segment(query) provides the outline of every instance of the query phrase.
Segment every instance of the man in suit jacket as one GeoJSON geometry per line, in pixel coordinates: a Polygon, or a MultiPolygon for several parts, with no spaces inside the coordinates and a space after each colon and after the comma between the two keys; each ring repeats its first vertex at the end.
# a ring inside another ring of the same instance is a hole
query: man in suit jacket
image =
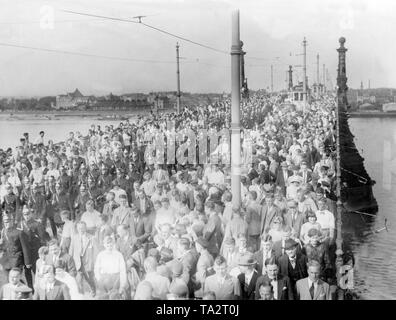
{"type": "Polygon", "coordinates": [[[275,258],[275,253],[273,249],[272,248],[273,244],[272,239],[270,235],[261,238],[261,249],[255,252],[254,256],[257,262],[256,267],[256,269],[259,275],[262,275],[266,273],[265,266],[265,262],[266,260],[271,258],[275,258]]]}
{"type": "Polygon", "coordinates": [[[55,274],[53,266],[50,265],[45,267],[44,275],[45,283],[45,288],[39,287],[34,291],[33,300],[71,300],[69,291],[66,285],[59,281],[55,279],[55,274]]]}
{"type": "Polygon", "coordinates": [[[296,282],[299,280],[308,277],[307,268],[308,258],[302,253],[297,254],[298,243],[291,239],[288,239],[285,244],[285,254],[278,259],[279,271],[283,276],[287,276],[290,280],[290,282],[293,292],[294,297],[297,297],[296,282]]]}
{"type": "Polygon", "coordinates": [[[20,231],[20,237],[22,248],[24,261],[25,271],[25,276],[28,286],[33,289],[33,281],[32,272],[35,273],[35,268],[38,257],[38,252],[39,248],[45,244],[45,242],[49,237],[45,231],[40,223],[33,218],[32,211],[26,207],[23,210],[23,218],[20,224],[17,229],[20,231]]]}
{"type": "Polygon", "coordinates": [[[286,162],[282,162],[281,165],[281,167],[278,167],[275,184],[281,188],[284,196],[286,195],[286,192],[287,182],[289,178],[293,173],[292,171],[288,169],[288,166],[286,162]]]}
{"type": "Polygon", "coordinates": [[[258,273],[255,269],[256,261],[253,254],[249,252],[247,252],[241,256],[238,264],[241,272],[237,277],[239,282],[240,288],[239,300],[255,300],[256,292],[256,284],[259,277],[258,273]]]}
{"type": "Polygon", "coordinates": [[[95,247],[95,243],[94,238],[91,234],[87,233],[87,228],[85,222],[81,221],[77,225],[77,234],[72,237],[71,243],[69,251],[69,255],[73,258],[75,266],[77,273],[76,280],[79,287],[80,292],[84,292],[83,287],[84,289],[83,280],[85,279],[89,286],[91,290],[92,295],[96,295],[96,291],[94,275],[94,266],[96,255],[97,248],[95,247]]]}
{"type": "Polygon", "coordinates": [[[212,201],[208,201],[205,205],[205,210],[209,211],[209,217],[208,221],[203,230],[203,237],[209,242],[208,251],[212,254],[214,258],[219,254],[223,236],[221,228],[222,223],[220,218],[217,213],[214,209],[214,204],[212,201]]]}
{"type": "Polygon", "coordinates": [[[272,193],[268,193],[265,199],[265,204],[262,206],[260,215],[261,217],[261,235],[265,235],[268,234],[269,230],[274,218],[277,216],[281,215],[279,208],[275,205],[274,204],[274,196],[272,193]]]}
{"type": "Polygon", "coordinates": [[[183,266],[183,272],[181,277],[187,285],[189,289],[190,297],[193,297],[194,289],[194,284],[192,280],[192,276],[195,275],[197,266],[197,259],[191,252],[191,247],[190,249],[191,244],[189,239],[185,238],[180,238],[178,241],[178,250],[179,256],[177,259],[183,266]]]}
{"type": "Polygon", "coordinates": [[[297,298],[300,300],[331,300],[330,286],[319,278],[321,270],[321,266],[320,263],[312,259],[308,264],[308,277],[303,279],[298,280],[296,284],[297,298]]]}
{"type": "Polygon", "coordinates": [[[0,300],[17,300],[16,288],[24,285],[21,281],[21,270],[18,268],[12,268],[9,272],[8,278],[9,282],[3,285],[0,290],[0,300]]]}
{"type": "Polygon", "coordinates": [[[141,187],[138,191],[138,198],[133,202],[137,208],[139,208],[140,211],[143,216],[149,216],[152,214],[153,210],[153,204],[149,198],[146,195],[143,189],[141,187]]]}
{"type": "Polygon", "coordinates": [[[300,165],[300,169],[298,174],[302,177],[302,183],[304,184],[313,182],[312,181],[312,171],[308,168],[308,164],[306,160],[303,160],[300,165]]]}
{"type": "Polygon", "coordinates": [[[306,221],[305,220],[305,215],[299,212],[298,209],[298,202],[294,200],[290,200],[288,203],[288,210],[286,214],[283,215],[285,224],[291,228],[292,232],[295,237],[299,237],[300,233],[301,227],[306,221]]]}
{"type": "MultiPolygon", "coordinates": [[[[284,254],[286,253],[285,250],[285,244],[288,239],[292,239],[296,241],[297,238],[293,237],[292,233],[292,229],[288,226],[286,226],[283,231],[282,240],[281,240],[274,242],[273,247],[272,247],[275,254],[275,258],[278,259],[284,254]]],[[[302,249],[300,245],[298,245],[297,248],[297,254],[301,253],[302,249]]]]}
{"type": "Polygon", "coordinates": [[[206,250],[209,244],[204,238],[200,237],[195,242],[196,251],[199,253],[199,256],[197,264],[196,272],[195,276],[196,286],[200,291],[195,291],[195,297],[202,297],[203,293],[203,288],[206,278],[214,273],[213,267],[214,261],[213,256],[206,250]]]}
{"type": "Polygon", "coordinates": [[[293,300],[294,298],[289,278],[286,276],[280,275],[278,266],[274,258],[270,258],[265,261],[266,274],[259,277],[256,284],[255,297],[256,301],[260,299],[260,294],[259,289],[261,284],[265,283],[269,283],[272,285],[274,292],[274,296],[275,300],[293,300]]]}
{"type": "Polygon", "coordinates": [[[53,239],[54,240],[49,241],[48,245],[49,249],[49,253],[46,257],[46,264],[54,266],[57,260],[61,260],[64,262],[65,266],[65,271],[69,273],[71,276],[76,277],[77,273],[77,272],[73,257],[67,253],[62,252],[57,240],[53,239]]]}
{"type": "Polygon", "coordinates": [[[127,195],[121,194],[119,197],[120,205],[119,207],[115,209],[113,214],[113,218],[111,222],[111,226],[115,229],[120,225],[124,224],[128,225],[130,220],[131,214],[131,209],[128,205],[127,195]]]}
{"type": "Polygon", "coordinates": [[[133,242],[139,241],[143,244],[147,243],[148,240],[152,232],[152,221],[147,216],[143,217],[141,214],[140,209],[133,204],[132,203],[131,210],[131,215],[129,223],[129,231],[131,236],[133,240],[133,242]]]}
{"type": "Polygon", "coordinates": [[[7,276],[9,271],[13,268],[22,268],[24,263],[22,247],[20,235],[20,231],[16,229],[13,225],[13,220],[12,215],[4,214],[3,219],[4,227],[1,231],[0,244],[0,252],[4,252],[0,259],[0,263],[5,271],[7,276]]]}
{"type": "Polygon", "coordinates": [[[213,269],[214,267],[215,274],[210,276],[205,279],[204,286],[204,294],[210,292],[214,292],[217,300],[235,300],[240,294],[240,288],[239,281],[235,278],[231,276],[227,273],[227,261],[220,255],[215,259],[213,269]]]}

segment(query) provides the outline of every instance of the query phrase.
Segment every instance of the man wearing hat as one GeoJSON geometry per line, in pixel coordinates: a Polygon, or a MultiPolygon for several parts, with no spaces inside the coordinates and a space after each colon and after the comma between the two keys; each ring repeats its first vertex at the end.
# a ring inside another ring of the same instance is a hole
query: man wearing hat
{"type": "Polygon", "coordinates": [[[203,291],[203,286],[206,278],[214,273],[213,267],[214,261],[213,256],[209,253],[207,249],[209,244],[203,237],[199,237],[195,242],[196,251],[199,253],[199,258],[197,264],[197,271],[195,277],[196,284],[199,290],[195,291],[195,297],[202,297],[203,291]]]}
{"type": "Polygon", "coordinates": [[[247,252],[243,255],[241,255],[238,264],[241,272],[237,278],[239,282],[240,288],[240,292],[239,299],[244,300],[255,300],[256,290],[256,284],[259,276],[255,268],[257,262],[254,257],[254,254],[250,252],[247,252]]]}
{"type": "Polygon", "coordinates": [[[288,209],[284,216],[283,216],[285,224],[289,226],[293,230],[293,234],[298,237],[300,234],[301,227],[305,222],[305,215],[302,214],[298,209],[298,202],[292,199],[288,201],[287,206],[288,204],[288,209]]]}
{"type": "Polygon", "coordinates": [[[278,260],[279,269],[279,273],[290,278],[290,284],[292,288],[294,297],[298,296],[297,295],[296,286],[296,282],[301,279],[308,277],[307,268],[308,258],[302,253],[297,251],[299,244],[292,239],[285,240],[285,247],[284,245],[285,253],[278,260]]]}

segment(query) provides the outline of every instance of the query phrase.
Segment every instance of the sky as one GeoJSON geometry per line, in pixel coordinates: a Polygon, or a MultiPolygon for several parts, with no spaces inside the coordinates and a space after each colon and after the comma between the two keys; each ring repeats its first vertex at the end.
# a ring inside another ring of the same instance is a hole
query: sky
{"type": "Polygon", "coordinates": [[[271,87],[271,63],[274,69],[274,90],[280,90],[286,87],[286,71],[289,65],[294,65],[294,82],[302,79],[302,41],[305,36],[307,40],[307,73],[310,84],[316,80],[316,55],[319,54],[320,74],[322,80],[323,63],[328,70],[333,85],[335,85],[338,57],[336,50],[339,46],[338,39],[342,36],[346,37],[348,86],[352,88],[360,87],[361,80],[366,88],[370,79],[371,87],[396,87],[396,43],[393,32],[396,28],[396,19],[392,16],[396,8],[396,2],[391,0],[298,0],[121,0],[53,0],[49,1],[29,0],[0,0],[0,96],[42,96],[64,94],[78,88],[85,95],[122,94],[127,92],[176,91],[176,41],[180,44],[180,59],[181,90],[187,92],[230,92],[231,82],[230,76],[231,22],[232,11],[240,9],[240,33],[246,53],[245,60],[245,71],[249,87],[254,90],[271,87]],[[204,48],[159,32],[139,24],[71,14],[65,10],[131,20],[133,16],[146,15],[142,22],[227,53],[204,48]],[[88,56],[66,54],[15,47],[14,45],[28,47],[82,53],[88,56]],[[96,56],[116,57],[122,59],[105,59],[96,56]]]}

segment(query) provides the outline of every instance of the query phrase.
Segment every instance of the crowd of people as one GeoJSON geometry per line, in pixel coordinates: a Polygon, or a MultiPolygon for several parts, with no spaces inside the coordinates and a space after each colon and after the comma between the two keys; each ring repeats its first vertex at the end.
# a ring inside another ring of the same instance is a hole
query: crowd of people
{"type": "MultiPolygon", "coordinates": [[[[334,144],[335,108],[334,97],[326,96],[310,104],[310,109],[303,111],[283,102],[283,97],[256,93],[241,103],[241,122],[244,129],[249,129],[252,142],[251,161],[243,164],[241,183],[241,205],[233,206],[229,165],[225,163],[159,163],[147,154],[147,134],[176,132],[182,135],[176,146],[188,140],[187,131],[229,129],[231,119],[230,100],[226,99],[207,106],[187,107],[180,113],[140,115],[135,121],[123,121],[117,126],[92,125],[87,135],[72,131],[64,142],[54,144],[41,130],[38,138],[30,141],[29,134],[25,133],[16,149],[1,150],[0,183],[1,222],[0,265],[8,281],[0,290],[0,299],[69,300],[94,299],[129,300],[172,299],[211,299],[302,300],[333,299],[337,285],[335,278],[335,175],[334,144]]],[[[230,149],[225,140],[215,152],[230,154],[230,149]]]]}

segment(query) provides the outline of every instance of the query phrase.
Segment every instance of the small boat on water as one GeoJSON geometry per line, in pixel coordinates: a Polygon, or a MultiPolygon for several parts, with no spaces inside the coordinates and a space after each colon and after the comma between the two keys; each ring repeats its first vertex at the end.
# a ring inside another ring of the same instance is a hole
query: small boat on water
{"type": "Polygon", "coordinates": [[[129,119],[129,117],[118,115],[113,114],[113,115],[102,116],[102,117],[97,118],[97,120],[117,120],[124,121],[129,119]]]}

